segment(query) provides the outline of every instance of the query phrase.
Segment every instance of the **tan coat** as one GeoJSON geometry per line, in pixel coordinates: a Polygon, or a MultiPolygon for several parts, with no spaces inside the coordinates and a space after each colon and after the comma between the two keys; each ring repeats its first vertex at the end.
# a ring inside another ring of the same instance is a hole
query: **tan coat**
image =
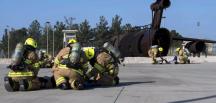
{"type": "Polygon", "coordinates": [[[114,84],[114,78],[118,76],[119,68],[118,69],[118,65],[116,62],[115,64],[112,56],[105,52],[103,52],[99,54],[98,55],[96,58],[97,63],[102,66],[105,72],[104,74],[98,73],[96,77],[97,82],[100,86],[101,85],[107,86],[114,85],[113,82],[114,84]]]}
{"type": "Polygon", "coordinates": [[[65,47],[67,48],[64,48],[61,50],[60,51],[57,55],[55,59],[54,65],[52,69],[53,74],[56,82],[57,87],[58,86],[63,83],[69,82],[69,83],[71,87],[71,88],[76,89],[75,85],[73,84],[75,80],[76,81],[80,81],[78,82],[83,83],[84,81],[82,76],[83,74],[82,67],[78,68],[69,68],[66,66],[64,67],[60,66],[61,64],[60,62],[64,59],[68,58],[68,56],[70,52],[70,48],[69,47],[65,47]],[[70,80],[65,79],[67,78],[70,80]]]}
{"type": "Polygon", "coordinates": [[[150,48],[148,52],[150,58],[151,56],[152,60],[152,63],[155,64],[157,62],[156,59],[158,52],[158,48],[150,48]]]}

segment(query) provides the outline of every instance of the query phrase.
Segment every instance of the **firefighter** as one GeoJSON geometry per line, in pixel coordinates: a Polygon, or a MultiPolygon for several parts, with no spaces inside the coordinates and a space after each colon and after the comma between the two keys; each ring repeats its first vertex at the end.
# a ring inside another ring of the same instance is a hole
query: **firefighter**
{"type": "Polygon", "coordinates": [[[92,75],[96,84],[96,85],[103,86],[113,86],[119,84],[119,79],[118,75],[119,69],[118,65],[119,61],[118,60],[120,52],[115,48],[107,42],[107,43],[104,44],[103,49],[99,49],[91,47],[85,48],[83,50],[90,63],[90,65],[94,68],[91,71],[86,74],[87,75],[92,75]]]}
{"type": "Polygon", "coordinates": [[[84,84],[83,71],[82,69],[87,61],[86,59],[86,61],[82,58],[81,57],[82,52],[81,51],[81,47],[79,43],[78,43],[76,39],[70,39],[68,43],[67,47],[66,47],[61,50],[60,51],[55,58],[54,63],[54,65],[52,69],[53,73],[56,83],[57,87],[63,90],[69,89],[71,88],[77,90],[83,89],[84,88],[84,84]]]}
{"type": "Polygon", "coordinates": [[[53,57],[49,54],[45,52],[47,51],[44,50],[40,50],[39,53],[39,58],[40,62],[44,63],[40,66],[43,68],[51,68],[53,65],[53,57]]]}
{"type": "Polygon", "coordinates": [[[15,91],[20,91],[35,90],[43,88],[50,88],[52,87],[50,78],[46,77],[47,78],[37,77],[39,71],[40,63],[38,59],[38,57],[35,51],[36,51],[37,45],[36,41],[32,38],[27,38],[27,39],[24,44],[24,46],[22,43],[18,43],[15,49],[15,52],[12,57],[12,63],[8,67],[10,70],[8,74],[4,79],[5,83],[5,89],[10,92],[15,91]]]}
{"type": "Polygon", "coordinates": [[[189,65],[190,61],[190,60],[188,59],[189,53],[187,49],[182,47],[181,48],[177,48],[176,51],[179,57],[179,62],[180,64],[184,64],[188,63],[189,65]]]}
{"type": "Polygon", "coordinates": [[[156,58],[157,58],[158,55],[162,60],[163,61],[164,61],[161,55],[162,51],[163,53],[163,48],[158,46],[159,45],[155,45],[151,46],[151,47],[148,52],[148,54],[152,59],[152,64],[157,64],[158,62],[156,58]]]}

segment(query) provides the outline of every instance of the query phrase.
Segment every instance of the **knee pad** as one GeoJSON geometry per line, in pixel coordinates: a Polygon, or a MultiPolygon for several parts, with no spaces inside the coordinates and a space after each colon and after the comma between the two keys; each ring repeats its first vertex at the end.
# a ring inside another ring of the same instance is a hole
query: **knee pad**
{"type": "Polygon", "coordinates": [[[6,76],[5,78],[4,76],[4,85],[5,89],[9,92],[18,91],[18,87],[17,83],[15,83],[12,79],[12,78],[6,76]]]}

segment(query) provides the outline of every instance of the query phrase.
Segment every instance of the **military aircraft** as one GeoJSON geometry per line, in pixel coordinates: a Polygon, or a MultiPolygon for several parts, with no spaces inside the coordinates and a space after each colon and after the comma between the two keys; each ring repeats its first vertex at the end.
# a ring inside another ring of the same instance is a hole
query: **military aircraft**
{"type": "Polygon", "coordinates": [[[168,8],[171,4],[170,0],[155,0],[157,1],[151,4],[152,16],[152,23],[149,25],[144,26],[136,27],[130,31],[124,34],[121,34],[113,38],[112,41],[113,45],[114,45],[119,48],[120,51],[123,57],[148,57],[148,51],[152,45],[160,45],[158,46],[163,47],[164,50],[162,54],[164,56],[166,56],[168,53],[171,42],[171,40],[175,40],[190,41],[192,41],[187,44],[186,43],[186,48],[188,48],[190,52],[195,53],[193,54],[202,52],[206,48],[205,43],[216,43],[216,41],[211,40],[199,39],[193,38],[179,37],[181,38],[176,37],[174,38],[170,36],[170,33],[168,29],[166,28],[160,28],[161,22],[162,16],[163,18],[163,13],[164,9],[168,8]]]}

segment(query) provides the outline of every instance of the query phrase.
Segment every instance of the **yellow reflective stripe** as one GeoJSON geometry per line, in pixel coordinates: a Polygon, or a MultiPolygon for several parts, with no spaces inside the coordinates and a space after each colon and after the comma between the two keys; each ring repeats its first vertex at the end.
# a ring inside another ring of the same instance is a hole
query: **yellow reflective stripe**
{"type": "Polygon", "coordinates": [[[82,76],[83,76],[83,71],[79,70],[81,69],[75,70],[77,69],[71,69],[74,71],[78,73],[82,76]]]}
{"type": "Polygon", "coordinates": [[[24,61],[26,64],[31,64],[32,63],[31,60],[27,59],[24,61]]]}
{"type": "Polygon", "coordinates": [[[111,63],[107,65],[107,68],[110,70],[115,68],[115,65],[111,63]]]}
{"type": "Polygon", "coordinates": [[[98,70],[100,70],[98,71],[102,73],[105,72],[105,70],[100,64],[96,63],[95,62],[94,67],[98,70]]]}
{"type": "Polygon", "coordinates": [[[67,54],[62,57],[64,58],[68,58],[69,54],[67,54]]]}
{"type": "Polygon", "coordinates": [[[10,77],[16,77],[29,76],[33,76],[34,73],[32,72],[9,72],[8,75],[10,77]]]}
{"type": "Polygon", "coordinates": [[[59,64],[58,68],[67,69],[69,68],[65,65],[61,64],[59,64]]]}
{"type": "Polygon", "coordinates": [[[58,65],[59,63],[60,65],[60,62],[58,58],[56,57],[54,61],[54,63],[58,65]]]}
{"type": "Polygon", "coordinates": [[[57,86],[64,82],[66,82],[66,79],[63,77],[61,77],[56,80],[56,84],[57,86]]]}
{"type": "Polygon", "coordinates": [[[45,62],[43,61],[40,61],[38,62],[40,66],[41,65],[45,62]]]}
{"type": "Polygon", "coordinates": [[[27,90],[31,90],[32,88],[32,81],[28,81],[28,86],[27,90]]]}
{"type": "Polygon", "coordinates": [[[34,62],[33,67],[38,68],[40,67],[40,63],[35,63],[34,62]]]}

